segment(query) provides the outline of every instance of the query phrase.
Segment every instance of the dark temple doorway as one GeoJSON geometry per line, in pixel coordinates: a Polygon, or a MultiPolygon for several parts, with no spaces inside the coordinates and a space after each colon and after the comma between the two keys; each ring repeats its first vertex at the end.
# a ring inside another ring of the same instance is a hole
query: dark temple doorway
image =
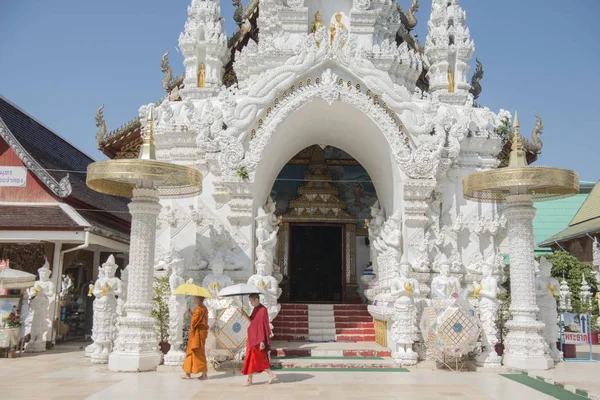
{"type": "Polygon", "coordinates": [[[295,302],[335,303],[343,301],[343,273],[344,269],[343,260],[343,241],[344,229],[343,225],[313,225],[291,224],[290,229],[290,247],[289,251],[290,257],[290,301],[295,302]]]}

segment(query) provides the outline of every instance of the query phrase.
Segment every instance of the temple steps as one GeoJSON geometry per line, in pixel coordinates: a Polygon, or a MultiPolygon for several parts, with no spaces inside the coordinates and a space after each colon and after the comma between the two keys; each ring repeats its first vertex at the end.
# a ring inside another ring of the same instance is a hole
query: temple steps
{"type": "Polygon", "coordinates": [[[392,369],[396,370],[398,367],[391,358],[371,359],[366,358],[360,359],[350,357],[328,358],[319,358],[308,357],[304,358],[295,358],[271,359],[271,367],[274,369],[286,369],[335,370],[346,370],[379,369],[383,370],[392,369]]]}
{"type": "Polygon", "coordinates": [[[280,312],[273,322],[274,330],[274,340],[322,342],[373,342],[375,338],[375,331],[373,319],[368,312],[366,305],[358,304],[282,304],[280,312]]]}
{"type": "Polygon", "coordinates": [[[376,370],[399,371],[391,358],[390,350],[372,342],[348,343],[332,342],[326,343],[304,342],[291,342],[273,341],[271,352],[271,364],[273,369],[312,370],[338,370],[342,371],[355,370],[376,370]]]}
{"type": "Polygon", "coordinates": [[[340,343],[332,342],[326,343],[298,342],[273,341],[271,344],[271,357],[276,358],[276,357],[301,358],[307,357],[318,358],[328,357],[339,358],[374,358],[372,357],[384,358],[392,356],[390,350],[373,342],[359,343],[340,343]]]}

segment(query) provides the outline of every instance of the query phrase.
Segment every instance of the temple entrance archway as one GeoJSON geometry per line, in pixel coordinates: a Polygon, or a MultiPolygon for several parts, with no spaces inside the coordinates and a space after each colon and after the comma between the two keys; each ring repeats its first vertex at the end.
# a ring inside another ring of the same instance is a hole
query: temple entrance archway
{"type": "MultiPolygon", "coordinates": [[[[261,156],[254,172],[253,199],[254,213],[267,202],[280,171],[299,153],[306,149],[315,147],[336,149],[342,151],[358,165],[363,168],[376,194],[368,206],[369,208],[377,199],[387,215],[391,215],[395,211],[402,208],[404,174],[400,170],[396,161],[396,155],[392,149],[389,129],[383,132],[379,126],[386,126],[386,114],[380,115],[381,111],[376,107],[370,108],[364,105],[360,107],[344,101],[344,97],[340,96],[339,101],[329,101],[321,97],[313,98],[295,107],[292,113],[283,110],[274,112],[264,130],[257,132],[256,143],[250,146],[259,146],[261,156]],[[268,132],[267,136],[259,137],[261,133],[268,132]]],[[[361,235],[357,241],[357,227],[361,228],[365,237],[367,232],[363,217],[360,223],[356,217],[349,213],[350,221],[336,221],[343,229],[343,264],[342,268],[343,292],[341,297],[337,294],[332,294],[328,299],[318,294],[313,302],[360,302],[360,270],[370,262],[367,241],[361,235]],[[364,248],[357,253],[357,243],[364,248]]],[[[281,229],[278,239],[278,255],[275,261],[286,278],[280,283],[283,293],[280,302],[291,301],[290,270],[290,252],[285,253],[283,244],[289,247],[289,230],[281,229]]],[[[310,221],[311,224],[324,224],[328,220],[310,221]]],[[[278,205],[277,215],[282,215],[283,211],[278,205]]],[[[291,223],[303,223],[306,221],[288,221],[291,223]]]]}
{"type": "Polygon", "coordinates": [[[283,291],[281,301],[301,303],[360,303],[359,278],[369,261],[369,253],[366,241],[367,231],[365,221],[370,218],[371,207],[377,200],[377,195],[371,178],[362,165],[341,149],[332,146],[314,145],[306,148],[297,154],[283,167],[274,183],[270,196],[277,206],[275,213],[280,221],[277,252],[275,262],[283,276],[281,284],[283,291]]]}

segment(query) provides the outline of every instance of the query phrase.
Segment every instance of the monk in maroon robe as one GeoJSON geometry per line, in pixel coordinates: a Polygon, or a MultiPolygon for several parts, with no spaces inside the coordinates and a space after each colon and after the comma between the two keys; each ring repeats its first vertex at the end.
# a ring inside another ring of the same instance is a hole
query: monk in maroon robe
{"type": "Polygon", "coordinates": [[[269,376],[268,385],[276,379],[276,375],[271,371],[269,354],[270,348],[270,340],[271,332],[267,310],[260,302],[259,294],[252,294],[249,296],[250,304],[254,307],[250,318],[251,322],[248,328],[248,336],[246,346],[246,354],[241,374],[248,375],[247,381],[243,386],[248,386],[252,384],[252,375],[258,373],[267,372],[269,376]]]}

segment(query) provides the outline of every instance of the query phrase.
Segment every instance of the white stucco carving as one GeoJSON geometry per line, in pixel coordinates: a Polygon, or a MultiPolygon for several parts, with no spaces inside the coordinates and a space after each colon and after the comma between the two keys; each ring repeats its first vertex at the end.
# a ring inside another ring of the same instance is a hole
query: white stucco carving
{"type": "MultiPolygon", "coordinates": [[[[394,1],[332,1],[322,6],[324,28],[308,34],[315,11],[306,1],[261,0],[257,24],[259,40],[248,39],[248,44],[233,55],[237,83],[227,88],[220,84],[224,66],[230,58],[222,25],[218,0],[193,0],[188,10],[188,19],[179,41],[186,71],[180,100],[173,96],[160,102],[155,131],[158,159],[199,168],[204,173],[204,192],[195,199],[160,201],[164,205],[156,230],[155,264],[164,270],[171,261],[175,242],[185,261],[185,275],[200,280],[210,275],[207,285],[224,285],[223,275],[236,282],[248,281],[265,288],[270,320],[278,314],[281,276],[273,260],[277,241],[289,240],[279,232],[274,202],[268,198],[279,171],[296,153],[313,144],[338,146],[362,164],[371,177],[378,196],[369,225],[369,257],[374,273],[362,279],[371,314],[390,323],[395,312],[407,321],[412,308],[401,304],[394,310],[397,296],[391,294],[391,284],[399,272],[401,257],[412,266],[414,308],[418,318],[424,299],[451,291],[462,296],[467,285],[474,281],[490,286],[493,279],[504,281],[503,263],[497,261],[506,232],[502,206],[480,205],[462,198],[462,178],[475,170],[496,168],[503,141],[495,132],[506,112],[495,113],[484,107],[474,107],[466,74],[474,48],[463,11],[456,0],[433,0],[425,50],[396,42],[396,33],[409,34],[394,1]],[[496,259],[491,278],[483,275],[483,260],[496,259]],[[341,10],[341,23],[331,41],[330,25],[341,10]],[[205,64],[205,87],[198,87],[200,62],[205,64]],[[426,67],[430,90],[417,83],[426,67]],[[448,91],[448,65],[454,74],[454,92],[448,91]]],[[[409,343],[388,331],[388,344],[394,349],[408,349],[409,343]]],[[[536,311],[527,299],[525,307],[534,320],[536,311]]],[[[516,347],[527,344],[519,338],[511,338],[516,347]]],[[[147,107],[139,108],[142,124],[147,107]]],[[[396,326],[398,333],[409,327],[396,326]]],[[[524,285],[521,291],[532,291],[524,285]]]]}

